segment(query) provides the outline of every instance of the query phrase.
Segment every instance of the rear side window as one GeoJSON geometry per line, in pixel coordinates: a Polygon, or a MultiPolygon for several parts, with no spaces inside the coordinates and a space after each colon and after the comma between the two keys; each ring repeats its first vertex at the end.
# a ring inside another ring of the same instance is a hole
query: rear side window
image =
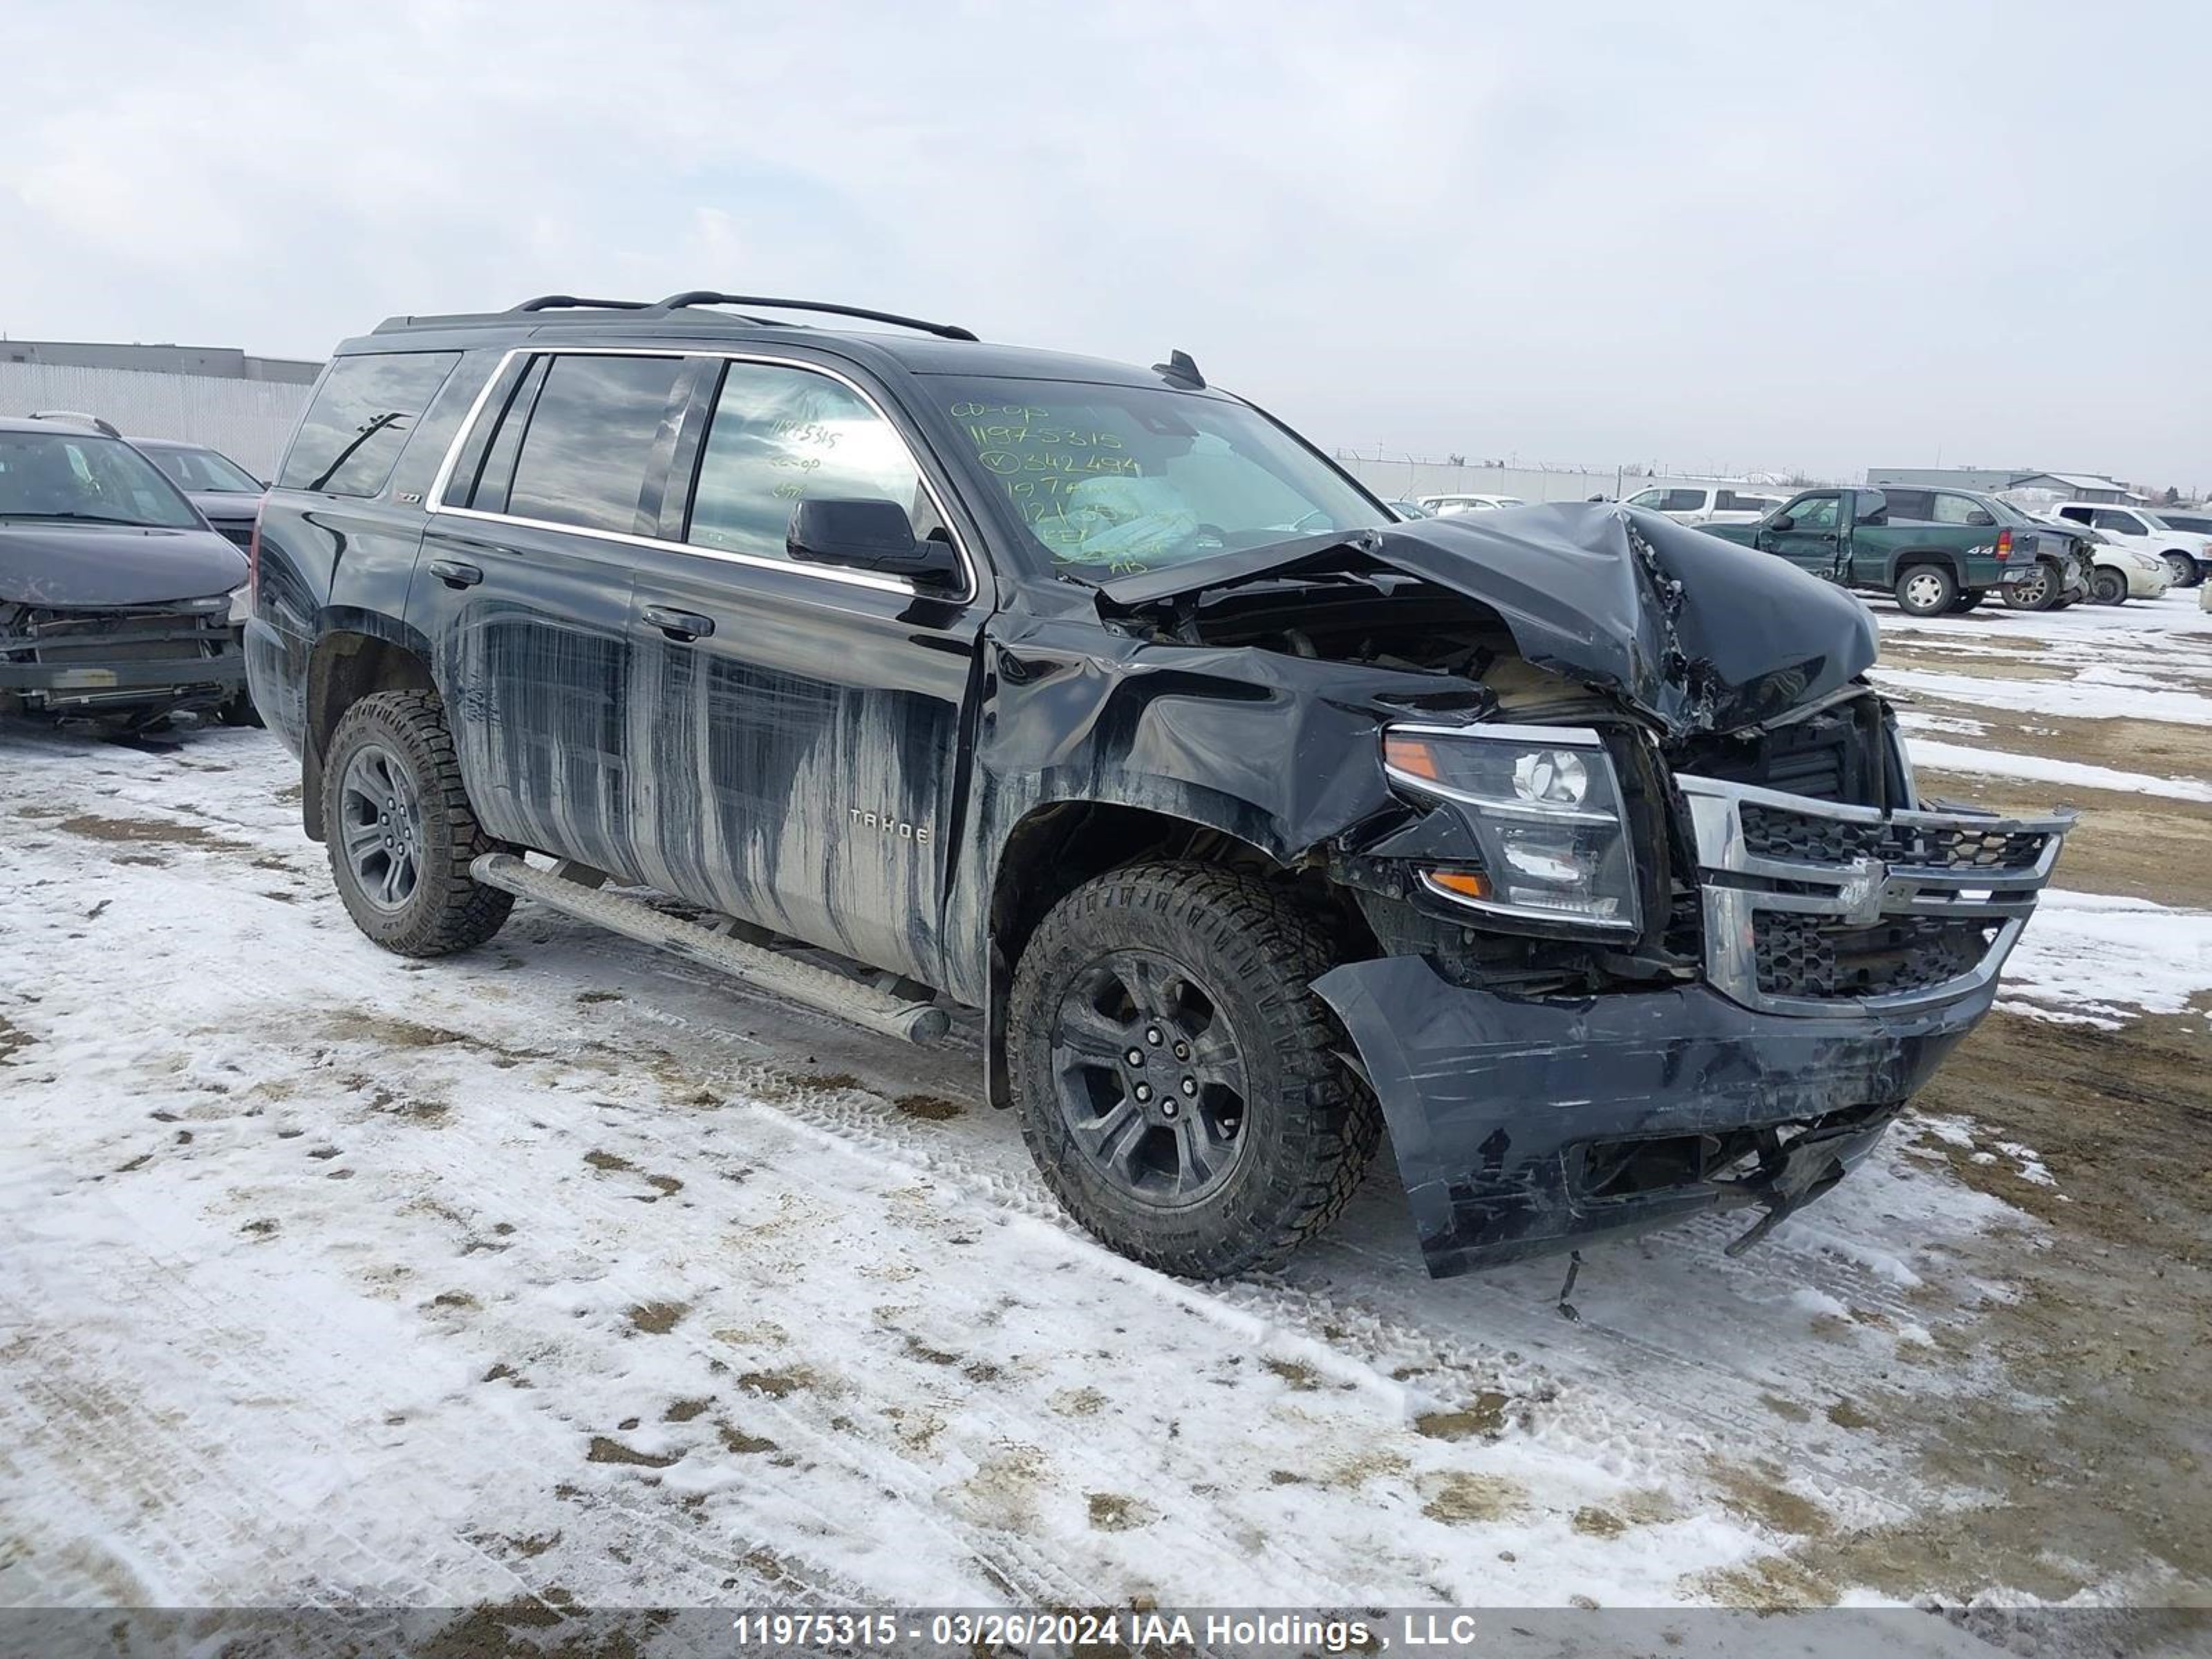
{"type": "Polygon", "coordinates": [[[1693,512],[1705,510],[1706,492],[1701,489],[1675,488],[1668,489],[1660,505],[1660,510],[1667,512],[1693,512]]]}
{"type": "MultiPolygon", "coordinates": [[[[1984,511],[1978,503],[1966,496],[1940,493],[1936,495],[1933,517],[1936,523],[1957,526],[1966,526],[1973,514],[1984,511]]],[[[1893,510],[1895,499],[1893,494],[1891,498],[1893,510]]]]}
{"type": "Polygon", "coordinates": [[[788,523],[797,502],[808,499],[866,499],[893,501],[907,512],[918,536],[926,537],[940,526],[909,450],[901,434],[857,392],[826,375],[790,368],[732,362],[726,369],[702,453],[686,538],[694,544],[765,558],[784,559],[788,523]]]}
{"type": "Polygon", "coordinates": [[[1888,515],[1892,520],[1928,522],[1935,520],[1935,497],[1930,491],[1883,486],[1888,515]]]}
{"type": "MultiPolygon", "coordinates": [[[[659,465],[681,411],[674,394],[686,367],[683,358],[574,355],[553,357],[523,431],[507,496],[507,511],[515,516],[607,532],[640,533],[640,499],[659,465]]],[[[519,406],[509,412],[510,424],[521,412],[519,406]]],[[[507,437],[504,426],[494,449],[507,437]]]]}
{"type": "Polygon", "coordinates": [[[2141,536],[2148,533],[2143,524],[2132,514],[2117,510],[2097,509],[2092,521],[2095,527],[2124,536],[2141,536]]]}
{"type": "Polygon", "coordinates": [[[459,353],[412,353],[349,356],[336,360],[325,377],[286,457],[278,483],[283,488],[358,497],[374,496],[383,489],[418,417],[459,360],[459,353]]]}

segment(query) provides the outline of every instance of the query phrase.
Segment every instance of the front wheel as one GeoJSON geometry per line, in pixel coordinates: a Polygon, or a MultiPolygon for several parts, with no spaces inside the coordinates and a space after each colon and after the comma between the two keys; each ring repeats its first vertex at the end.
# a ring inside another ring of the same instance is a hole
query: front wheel
{"type": "Polygon", "coordinates": [[[2167,550],[2162,556],[2168,567],[2173,586],[2179,587],[2193,587],[2202,580],[2196,563],[2189,555],[2179,550],[2167,550]]]}
{"type": "Polygon", "coordinates": [[[1373,1098],[1334,1055],[1344,1039],[1310,986],[1336,958],[1321,925],[1284,890],[1248,874],[1194,863],[1133,866],[1093,879],[1056,904],[1029,941],[1016,971],[1009,1011],[1009,1071],[1025,1142],[1048,1186],[1078,1223],[1119,1253],[1170,1273],[1212,1279],[1274,1266],[1340,1212],[1378,1144],[1380,1121],[1373,1098]]]}
{"type": "Polygon", "coordinates": [[[2092,580],[2090,595],[2095,603],[2106,605],[2118,605],[2128,599],[2128,586],[2125,577],[2120,571],[2101,566],[2096,571],[2092,580]]]}
{"type": "Polygon", "coordinates": [[[339,721],[325,760],[323,780],[324,823],[336,885],[353,922],[374,942],[398,954],[422,957],[447,955],[482,944],[499,931],[513,905],[512,895],[474,882],[468,872],[473,858],[500,847],[480,828],[468,801],[441,702],[433,692],[413,690],[376,693],[356,702],[339,721]]]}
{"type": "Polygon", "coordinates": [[[1961,592],[1953,603],[1950,609],[1952,614],[1963,614],[1972,611],[1979,605],[1987,596],[1987,590],[1972,590],[1961,592]]]}
{"type": "Polygon", "coordinates": [[[1898,605],[1910,614],[1924,617],[1939,615],[1951,610],[1958,596],[1958,585],[1949,571],[1939,566],[1923,565],[1908,568],[1899,576],[1894,590],[1898,605]]]}

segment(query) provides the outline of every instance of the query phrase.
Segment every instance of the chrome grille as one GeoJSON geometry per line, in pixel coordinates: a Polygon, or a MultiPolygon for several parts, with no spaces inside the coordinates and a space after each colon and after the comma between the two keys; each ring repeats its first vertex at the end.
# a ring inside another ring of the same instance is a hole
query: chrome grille
{"type": "Polygon", "coordinates": [[[1893,811],[1820,801],[1711,778],[1681,775],[1676,781],[1691,811],[1698,863],[1706,973],[1716,988],[1747,1006],[1773,1012],[1832,1015],[1936,1005],[1985,987],[1996,976],[2033,911],[2035,894],[2048,880],[2073,814],[2019,820],[1954,810],[1893,811]]]}

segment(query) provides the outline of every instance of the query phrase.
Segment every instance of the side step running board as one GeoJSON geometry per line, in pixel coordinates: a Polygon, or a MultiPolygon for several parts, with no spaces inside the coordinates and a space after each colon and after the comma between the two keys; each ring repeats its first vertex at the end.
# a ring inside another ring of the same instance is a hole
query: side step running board
{"type": "Polygon", "coordinates": [[[708,927],[666,915],[639,900],[601,890],[554,872],[538,868],[511,854],[489,852],[473,860],[470,872],[476,881],[537,902],[645,944],[659,946],[700,964],[751,982],[766,991],[889,1036],[919,1043],[942,1038],[951,1024],[947,1012],[927,1002],[914,1001],[708,927]]]}

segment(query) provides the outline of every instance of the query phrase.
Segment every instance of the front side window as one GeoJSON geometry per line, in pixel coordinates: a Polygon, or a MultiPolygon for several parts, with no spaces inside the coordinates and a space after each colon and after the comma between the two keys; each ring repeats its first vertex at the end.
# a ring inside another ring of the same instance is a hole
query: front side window
{"type": "MultiPolygon", "coordinates": [[[[673,396],[685,364],[680,357],[565,355],[552,358],[520,441],[505,510],[518,517],[623,534],[640,533],[639,507],[659,449],[680,412],[673,396]]],[[[510,424],[522,413],[519,404],[507,416],[510,424]]]]}
{"type": "Polygon", "coordinates": [[[121,441],[88,434],[0,432],[0,520],[79,521],[173,528],[197,528],[202,520],[178,489],[139,452],[121,441]]]}
{"type": "Polygon", "coordinates": [[[1626,504],[1641,508],[1656,511],[1661,509],[1668,492],[1656,489],[1647,489],[1629,498],[1626,504]]]}
{"type": "Polygon", "coordinates": [[[383,489],[418,416],[460,359],[458,352],[379,354],[342,357],[330,366],[280,470],[279,483],[283,488],[357,497],[373,496],[383,489]]]}
{"type": "Polygon", "coordinates": [[[264,485],[226,457],[211,449],[163,447],[144,452],[165,474],[186,492],[259,495],[264,485]]]}
{"type": "Polygon", "coordinates": [[[1313,451],[1256,410],[1218,394],[1110,384],[945,376],[932,378],[939,409],[951,419],[971,472],[1010,505],[1025,527],[1035,562],[1091,580],[1170,567],[1225,550],[1255,548],[1306,535],[1388,526],[1391,515],[1313,451]]]}
{"type": "Polygon", "coordinates": [[[1838,521],[1840,503],[1838,496],[1831,495],[1805,498],[1796,503],[1790,510],[1792,529],[1812,532],[1827,532],[1835,530],[1838,521]]]}
{"type": "Polygon", "coordinates": [[[892,501],[906,511],[919,538],[942,527],[904,438],[862,395],[826,374],[786,366],[732,362],[727,365],[702,452],[685,538],[696,545],[763,558],[786,559],[787,531],[793,509],[803,500],[861,499],[892,501]]]}

